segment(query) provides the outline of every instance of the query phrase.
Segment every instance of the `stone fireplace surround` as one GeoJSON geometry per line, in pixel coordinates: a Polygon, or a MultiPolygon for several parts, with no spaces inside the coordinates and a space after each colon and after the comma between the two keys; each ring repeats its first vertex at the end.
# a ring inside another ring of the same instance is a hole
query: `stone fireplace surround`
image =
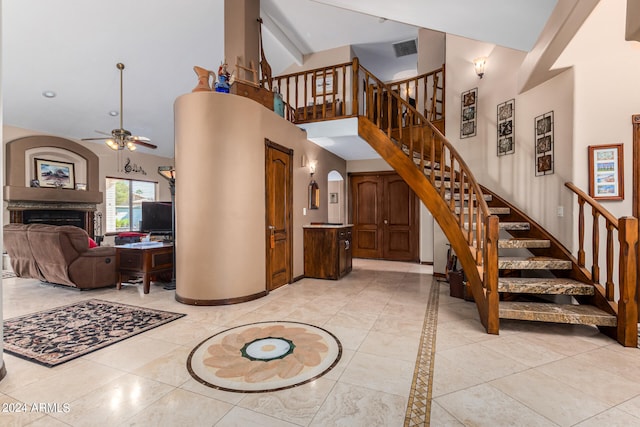
{"type": "Polygon", "coordinates": [[[11,223],[43,223],[61,225],[75,225],[85,229],[94,238],[94,215],[98,204],[103,203],[103,193],[99,191],[99,158],[95,153],[80,144],[68,139],[52,136],[40,135],[20,138],[7,142],[5,156],[5,174],[4,199],[7,203],[11,223]],[[73,163],[76,174],[76,182],[86,183],[86,191],[71,189],[43,188],[30,188],[30,181],[35,178],[35,158],[42,158],[73,163]]]}

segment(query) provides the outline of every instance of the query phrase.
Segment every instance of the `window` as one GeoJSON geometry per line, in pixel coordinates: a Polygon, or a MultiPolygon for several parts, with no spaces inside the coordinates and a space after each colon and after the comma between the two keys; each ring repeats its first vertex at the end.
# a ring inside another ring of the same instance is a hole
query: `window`
{"type": "Polygon", "coordinates": [[[106,178],[106,233],[111,233],[131,231],[137,231],[140,229],[141,214],[141,203],[144,201],[156,201],[156,182],[144,181],[116,178],[106,178]]]}

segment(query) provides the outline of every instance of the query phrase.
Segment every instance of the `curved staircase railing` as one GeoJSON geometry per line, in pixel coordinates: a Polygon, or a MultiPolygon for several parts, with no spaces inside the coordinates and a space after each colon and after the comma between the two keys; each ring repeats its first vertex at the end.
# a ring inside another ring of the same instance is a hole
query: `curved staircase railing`
{"type": "MultiPolygon", "coordinates": [[[[285,118],[297,124],[351,117],[358,119],[358,132],[409,185],[431,212],[449,241],[462,265],[482,322],[488,333],[498,334],[501,316],[500,292],[513,292],[515,285],[528,291],[527,285],[499,282],[500,265],[509,265],[498,253],[498,247],[527,247],[535,255],[551,255],[570,262],[569,274],[583,293],[561,290],[574,283],[563,283],[559,290],[567,295],[577,295],[578,302],[593,305],[604,312],[603,332],[615,337],[625,346],[636,346],[637,340],[636,273],[635,266],[638,231],[636,218],[614,218],[596,202],[570,183],[565,185],[579,196],[579,250],[576,258],[545,230],[524,214],[479,184],[462,157],[442,133],[444,122],[444,67],[418,77],[386,84],[361,65],[357,58],[350,62],[277,77],[273,79],[286,105],[285,118]],[[500,222],[487,203],[493,197],[492,210],[504,215],[497,203],[503,203],[511,213],[506,217],[526,220],[534,242],[509,244],[498,241],[500,222]],[[593,216],[593,265],[590,273],[585,266],[584,235],[584,203],[591,205],[593,216]],[[604,218],[607,235],[606,252],[606,281],[604,287],[600,285],[599,248],[599,218],[604,218]],[[614,282],[614,230],[619,235],[619,278],[617,288],[614,282]],[[549,246],[535,246],[538,238],[551,242],[549,246]],[[598,290],[595,294],[586,288],[592,286],[598,290]],[[613,301],[616,293],[620,293],[618,302],[613,301]],[[605,316],[618,318],[615,323],[605,316]],[[579,282],[589,284],[581,287],[579,282]]],[[[506,307],[504,318],[526,318],[514,313],[512,308],[506,307]]],[[[552,294],[555,288],[541,292],[552,294]]]]}
{"type": "Polygon", "coordinates": [[[483,324],[489,333],[497,334],[499,330],[499,296],[497,291],[498,275],[498,255],[497,246],[499,229],[498,218],[490,213],[481,188],[464,160],[453,146],[436,127],[396,90],[392,89],[355,61],[353,81],[358,83],[357,104],[355,110],[359,118],[359,132],[407,182],[431,211],[454,249],[465,272],[483,324]]]}

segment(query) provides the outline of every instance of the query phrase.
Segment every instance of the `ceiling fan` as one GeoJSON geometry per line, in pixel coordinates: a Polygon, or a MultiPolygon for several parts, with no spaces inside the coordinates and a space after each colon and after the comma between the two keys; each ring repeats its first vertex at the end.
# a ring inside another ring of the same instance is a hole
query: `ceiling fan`
{"type": "Polygon", "coordinates": [[[83,138],[82,141],[97,140],[105,140],[106,144],[114,150],[118,151],[126,148],[131,151],[135,150],[137,145],[153,149],[157,149],[157,145],[151,144],[149,138],[142,136],[135,136],[131,134],[131,132],[123,128],[123,71],[125,67],[123,63],[117,63],[116,66],[120,73],[120,128],[112,130],[110,134],[104,132],[96,131],[97,132],[108,136],[109,137],[87,138],[83,138]]]}

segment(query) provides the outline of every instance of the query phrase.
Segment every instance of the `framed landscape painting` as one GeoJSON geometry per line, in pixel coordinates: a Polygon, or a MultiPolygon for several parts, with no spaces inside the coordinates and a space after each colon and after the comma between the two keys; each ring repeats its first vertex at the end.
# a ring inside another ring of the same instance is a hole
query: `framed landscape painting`
{"type": "Polygon", "coordinates": [[[610,200],[624,200],[623,159],[623,144],[611,144],[609,145],[589,146],[589,195],[595,199],[610,200]]]}
{"type": "Polygon", "coordinates": [[[71,189],[75,189],[74,163],[41,159],[35,158],[35,178],[39,183],[41,187],[49,187],[71,189]]]}

